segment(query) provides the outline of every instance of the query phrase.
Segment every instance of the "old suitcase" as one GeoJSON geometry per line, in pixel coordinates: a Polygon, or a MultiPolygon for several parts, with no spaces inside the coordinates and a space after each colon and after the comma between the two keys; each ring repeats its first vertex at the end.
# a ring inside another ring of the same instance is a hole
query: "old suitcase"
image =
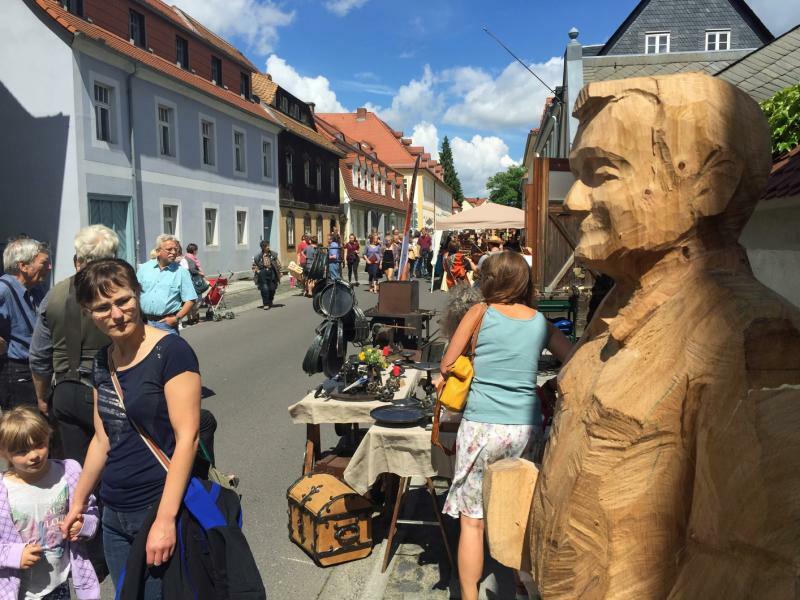
{"type": "Polygon", "coordinates": [[[287,491],[289,523],[288,527],[290,540],[299,546],[320,566],[330,566],[366,557],[371,553],[373,545],[372,534],[372,506],[370,502],[358,494],[344,482],[331,475],[322,473],[313,473],[302,477],[290,486],[287,491]]]}

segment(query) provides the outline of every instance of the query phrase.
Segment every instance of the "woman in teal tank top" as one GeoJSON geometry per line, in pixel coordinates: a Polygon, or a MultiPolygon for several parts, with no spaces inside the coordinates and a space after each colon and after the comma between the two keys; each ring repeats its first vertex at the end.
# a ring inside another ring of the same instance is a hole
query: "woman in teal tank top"
{"type": "Polygon", "coordinates": [[[528,304],[532,289],[530,269],[522,256],[514,252],[503,252],[490,256],[481,267],[481,288],[486,303],[471,307],[452,336],[440,368],[444,378],[448,368],[468,347],[474,331],[479,327],[473,362],[474,374],[463,419],[457,435],[455,472],[443,512],[460,520],[461,530],[458,553],[458,566],[462,598],[466,600],[478,599],[478,585],[483,569],[483,544],[484,532],[482,488],[484,471],[489,464],[505,458],[527,455],[543,441],[541,409],[536,390],[538,360],[545,346],[563,363],[569,355],[571,344],[563,334],[528,304]]]}

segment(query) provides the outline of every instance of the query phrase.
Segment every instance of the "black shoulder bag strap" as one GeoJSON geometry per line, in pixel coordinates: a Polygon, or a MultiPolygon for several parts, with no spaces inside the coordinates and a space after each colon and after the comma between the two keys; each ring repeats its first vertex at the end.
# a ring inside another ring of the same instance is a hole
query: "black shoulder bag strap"
{"type": "MultiPolygon", "coordinates": [[[[34,328],[23,306],[21,301],[13,287],[9,282],[1,278],[0,277],[0,282],[4,284],[8,289],[18,308],[22,316],[25,321],[31,335],[33,334],[34,328]]],[[[12,335],[11,339],[19,343],[26,344],[28,343],[12,335]]]]}
{"type": "Polygon", "coordinates": [[[84,316],[77,301],[74,283],[74,276],[70,280],[64,314],[65,321],[64,326],[68,363],[68,370],[65,378],[71,380],[80,381],[79,369],[81,364],[83,335],[84,333],[84,316]]]}

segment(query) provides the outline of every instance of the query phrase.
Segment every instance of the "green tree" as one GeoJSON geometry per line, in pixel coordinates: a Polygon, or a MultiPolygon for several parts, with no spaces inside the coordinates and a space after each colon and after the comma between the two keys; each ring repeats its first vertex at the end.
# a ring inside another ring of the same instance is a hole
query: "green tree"
{"type": "Polygon", "coordinates": [[[445,183],[453,190],[453,195],[454,199],[461,203],[464,197],[458,174],[454,166],[452,152],[449,140],[445,135],[440,151],[439,162],[443,165],[445,183]]]}
{"type": "Polygon", "coordinates": [[[489,193],[489,201],[519,208],[522,208],[522,193],[521,182],[526,174],[526,170],[524,166],[512,165],[505,171],[499,172],[488,178],[486,186],[489,193]]]}
{"type": "Polygon", "coordinates": [[[800,82],[777,93],[771,98],[763,102],[761,106],[767,117],[772,135],[772,147],[773,155],[777,156],[791,150],[800,144],[800,82]]]}

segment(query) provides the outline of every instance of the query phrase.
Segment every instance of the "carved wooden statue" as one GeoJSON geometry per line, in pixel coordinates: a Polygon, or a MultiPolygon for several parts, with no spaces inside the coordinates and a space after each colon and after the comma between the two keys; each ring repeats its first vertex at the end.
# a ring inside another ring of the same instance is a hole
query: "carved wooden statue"
{"type": "Polygon", "coordinates": [[[576,352],[559,377],[560,402],[532,504],[530,536],[534,577],[544,598],[622,598],[797,598],[800,557],[800,311],[756,280],[737,239],[765,185],[770,167],[769,130],[757,103],[730,84],[700,73],[593,83],[580,92],[574,113],[581,123],[570,161],[577,180],[565,202],[570,210],[586,213],[576,254],[581,262],[613,277],[618,282],[599,309],[576,352]]]}

